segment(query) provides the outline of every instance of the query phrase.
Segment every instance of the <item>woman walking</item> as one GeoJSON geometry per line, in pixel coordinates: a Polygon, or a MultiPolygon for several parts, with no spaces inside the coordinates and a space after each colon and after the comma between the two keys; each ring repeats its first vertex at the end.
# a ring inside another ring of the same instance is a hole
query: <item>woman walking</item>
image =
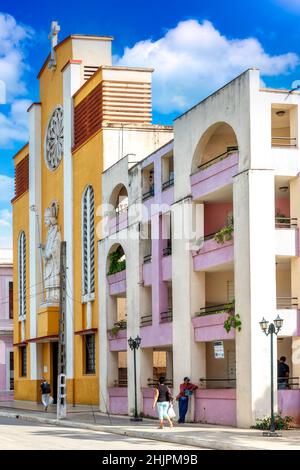
{"type": "Polygon", "coordinates": [[[157,411],[159,419],[159,429],[163,429],[164,425],[164,418],[168,421],[170,427],[172,428],[173,424],[168,414],[168,412],[172,398],[170,390],[168,386],[164,384],[165,378],[160,376],[159,383],[157,389],[155,389],[155,393],[153,405],[153,409],[157,406],[157,411]]]}

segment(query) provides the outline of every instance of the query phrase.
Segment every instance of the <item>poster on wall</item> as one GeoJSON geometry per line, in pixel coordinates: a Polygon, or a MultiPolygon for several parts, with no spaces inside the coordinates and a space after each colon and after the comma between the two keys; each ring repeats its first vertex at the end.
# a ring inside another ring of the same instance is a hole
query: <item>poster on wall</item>
{"type": "Polygon", "coordinates": [[[225,357],[224,354],[224,346],[223,341],[214,341],[213,346],[214,344],[214,355],[215,359],[223,359],[225,357]]]}

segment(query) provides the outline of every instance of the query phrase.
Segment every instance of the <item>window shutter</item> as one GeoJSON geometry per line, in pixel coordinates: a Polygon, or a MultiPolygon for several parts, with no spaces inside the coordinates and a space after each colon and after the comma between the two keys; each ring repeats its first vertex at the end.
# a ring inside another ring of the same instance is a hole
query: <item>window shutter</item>
{"type": "Polygon", "coordinates": [[[94,293],[95,287],[95,278],[94,267],[95,263],[94,240],[94,192],[92,187],[89,185],[85,191],[83,198],[82,219],[82,239],[83,281],[83,294],[85,295],[94,293]]]}
{"type": "Polygon", "coordinates": [[[26,316],[26,237],[24,232],[21,232],[19,239],[18,261],[19,275],[19,318],[23,320],[26,316]]]}

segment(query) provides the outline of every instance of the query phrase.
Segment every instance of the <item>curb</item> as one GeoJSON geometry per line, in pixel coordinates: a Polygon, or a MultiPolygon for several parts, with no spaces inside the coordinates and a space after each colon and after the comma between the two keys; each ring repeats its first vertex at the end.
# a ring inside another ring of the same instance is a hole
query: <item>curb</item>
{"type": "Polygon", "coordinates": [[[106,433],[137,438],[177,444],[198,447],[213,450],[252,450],[256,448],[254,447],[219,442],[219,443],[214,440],[210,440],[201,438],[180,436],[172,435],[171,433],[167,434],[157,432],[155,433],[150,431],[134,430],[132,429],[122,430],[118,427],[114,426],[110,427],[103,425],[95,425],[78,422],[74,422],[34,416],[14,412],[12,413],[0,411],[0,417],[15,418],[25,421],[36,422],[49,425],[63,427],[90,430],[98,432],[104,432],[106,433]]]}

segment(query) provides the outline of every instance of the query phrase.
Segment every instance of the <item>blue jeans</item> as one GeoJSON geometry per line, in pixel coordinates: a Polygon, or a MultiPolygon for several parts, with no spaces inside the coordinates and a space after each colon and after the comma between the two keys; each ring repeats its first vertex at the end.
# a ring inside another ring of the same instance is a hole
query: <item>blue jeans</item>
{"type": "Polygon", "coordinates": [[[185,421],[185,417],[188,409],[189,399],[188,397],[180,397],[179,400],[179,418],[178,422],[180,423],[184,423],[185,421]]]}

